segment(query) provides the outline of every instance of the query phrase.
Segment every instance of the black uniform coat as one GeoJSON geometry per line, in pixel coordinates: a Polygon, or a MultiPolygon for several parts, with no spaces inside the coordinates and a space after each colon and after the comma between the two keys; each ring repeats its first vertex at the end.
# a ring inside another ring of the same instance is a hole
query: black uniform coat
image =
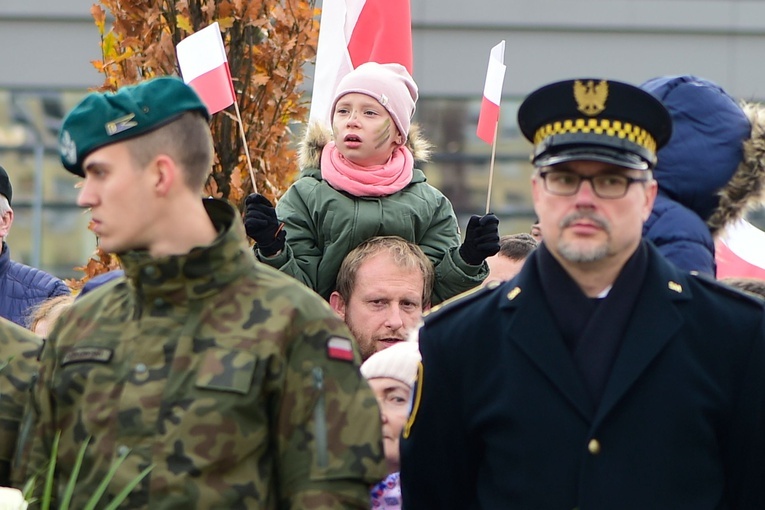
{"type": "Polygon", "coordinates": [[[650,244],[647,274],[599,406],[593,406],[540,288],[536,257],[532,256],[514,280],[450,303],[428,316],[419,336],[423,362],[411,418],[405,429],[401,449],[403,505],[406,510],[485,509],[679,510],[765,509],[765,328],[762,302],[711,281],[684,273],[668,263],[650,244]]]}

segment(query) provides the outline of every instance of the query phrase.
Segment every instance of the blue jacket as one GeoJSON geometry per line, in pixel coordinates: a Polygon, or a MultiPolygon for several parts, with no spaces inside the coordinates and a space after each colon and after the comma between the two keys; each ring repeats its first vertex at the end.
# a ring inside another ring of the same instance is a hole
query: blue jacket
{"type": "Polygon", "coordinates": [[[0,316],[5,318],[19,325],[26,327],[26,320],[29,313],[34,306],[49,298],[70,293],[69,289],[63,281],[41,270],[10,260],[10,247],[3,241],[0,257],[0,316]]]}
{"type": "Polygon", "coordinates": [[[670,112],[673,122],[673,133],[668,143],[658,153],[658,162],[653,174],[659,185],[659,192],[652,212],[643,229],[643,236],[652,241],[663,255],[681,269],[698,271],[714,276],[715,271],[713,238],[707,223],[719,204],[719,191],[729,183],[743,158],[743,142],[749,138],[751,131],[750,122],[743,110],[722,88],[710,81],[688,75],[658,77],[644,83],[640,86],[660,99],[670,112]]]}

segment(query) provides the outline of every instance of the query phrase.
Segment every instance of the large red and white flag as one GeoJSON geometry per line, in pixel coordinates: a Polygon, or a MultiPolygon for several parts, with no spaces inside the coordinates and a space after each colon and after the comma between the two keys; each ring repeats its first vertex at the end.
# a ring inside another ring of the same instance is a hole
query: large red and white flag
{"type": "Polygon", "coordinates": [[[227,60],[225,49],[218,23],[215,22],[185,38],[177,44],[176,51],[179,65],[184,82],[190,85],[195,90],[207,107],[211,115],[220,111],[234,103],[236,97],[227,60]]]}
{"type": "Polygon", "coordinates": [[[718,279],[729,277],[745,277],[765,279],[765,232],[746,221],[742,219],[727,228],[725,232],[716,242],[716,253],[717,275],[718,279]]]}
{"type": "Polygon", "coordinates": [[[506,69],[504,62],[505,44],[504,40],[492,48],[490,55],[482,101],[476,134],[481,139],[487,143],[493,144],[495,139],[495,132],[498,126],[501,96],[506,69]]]}
{"type": "Polygon", "coordinates": [[[398,63],[406,67],[411,74],[413,70],[413,61],[410,0],[323,0],[322,12],[309,120],[330,124],[331,103],[338,84],[345,75],[365,62],[398,63]]]}

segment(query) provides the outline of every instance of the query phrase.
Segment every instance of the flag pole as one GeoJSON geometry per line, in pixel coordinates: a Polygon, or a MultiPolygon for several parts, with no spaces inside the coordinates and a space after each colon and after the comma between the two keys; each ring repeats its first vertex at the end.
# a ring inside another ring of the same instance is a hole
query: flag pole
{"type": "Polygon", "coordinates": [[[489,178],[486,203],[486,214],[489,214],[490,210],[497,141],[499,129],[502,88],[506,67],[504,63],[504,57],[505,41],[503,40],[491,49],[481,105],[476,132],[477,136],[486,143],[490,143],[492,147],[489,178]],[[493,128],[493,133],[489,130],[493,128]]]}
{"type": "Polygon", "coordinates": [[[256,179],[249,152],[248,145],[238,104],[238,102],[235,98],[234,102],[237,119],[245,153],[246,159],[254,193],[258,193],[256,179]]]}
{"type": "Polygon", "coordinates": [[[499,126],[499,117],[495,125],[490,164],[490,171],[488,185],[488,189],[486,203],[486,209],[485,214],[489,214],[490,210],[490,205],[493,183],[494,167],[499,126]]]}

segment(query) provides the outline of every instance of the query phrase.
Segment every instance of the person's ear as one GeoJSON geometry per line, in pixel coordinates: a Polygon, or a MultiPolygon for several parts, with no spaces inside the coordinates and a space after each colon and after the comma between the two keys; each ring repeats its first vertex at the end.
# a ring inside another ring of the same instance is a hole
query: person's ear
{"type": "Polygon", "coordinates": [[[651,179],[648,183],[645,184],[646,192],[645,197],[646,195],[645,203],[643,209],[643,222],[647,221],[650,216],[656,197],[658,193],[658,184],[655,179],[651,179]]]}
{"type": "Polygon", "coordinates": [[[345,315],[346,305],[344,300],[340,294],[334,290],[330,296],[329,302],[330,306],[337,314],[342,320],[345,320],[345,315]]]}
{"type": "Polygon", "coordinates": [[[0,239],[3,239],[8,236],[11,226],[13,222],[14,215],[13,210],[9,210],[0,217],[0,239]]]}
{"type": "Polygon", "coordinates": [[[180,168],[176,165],[174,160],[169,155],[160,154],[154,159],[151,170],[153,171],[155,191],[161,196],[166,196],[170,191],[175,180],[181,177],[179,174],[180,168]]]}

